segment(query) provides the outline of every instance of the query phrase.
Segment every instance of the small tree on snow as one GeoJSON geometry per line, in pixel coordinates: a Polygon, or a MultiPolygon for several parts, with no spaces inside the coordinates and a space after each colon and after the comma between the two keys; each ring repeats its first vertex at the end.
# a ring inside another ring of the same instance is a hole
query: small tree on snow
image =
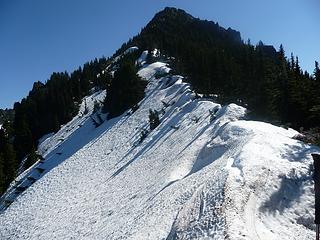
{"type": "Polygon", "coordinates": [[[150,130],[152,130],[156,128],[160,123],[159,114],[157,110],[153,110],[149,109],[149,116],[150,130]]]}
{"type": "Polygon", "coordinates": [[[140,143],[142,143],[145,138],[146,138],[148,134],[148,130],[144,129],[143,128],[140,134],[139,144],[140,143]]]}

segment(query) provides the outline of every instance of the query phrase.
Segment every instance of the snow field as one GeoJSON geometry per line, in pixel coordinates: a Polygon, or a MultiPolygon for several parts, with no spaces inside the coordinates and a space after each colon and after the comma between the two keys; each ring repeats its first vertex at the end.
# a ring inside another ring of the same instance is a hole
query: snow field
{"type": "MultiPolygon", "coordinates": [[[[208,101],[196,99],[189,85],[183,82],[182,76],[170,76],[169,69],[165,63],[157,62],[149,65],[144,65],[138,74],[149,81],[146,91],[146,96],[140,103],[139,109],[133,113],[129,111],[118,117],[105,122],[100,127],[95,128],[89,116],[92,112],[94,99],[103,99],[105,93],[101,92],[87,98],[86,102],[90,109],[87,115],[80,114],[57,133],[41,143],[39,149],[45,158],[43,165],[45,172],[21,194],[17,195],[11,205],[0,214],[0,239],[164,239],[314,239],[313,223],[313,203],[312,182],[310,177],[311,153],[320,152],[318,148],[306,145],[290,138],[297,133],[292,130],[287,130],[264,123],[244,120],[246,109],[234,104],[224,106],[208,101]],[[155,129],[139,144],[142,129],[149,129],[148,120],[149,109],[160,111],[161,124],[155,129]],[[169,75],[157,79],[155,75],[160,73],[169,75]],[[212,111],[216,112],[212,118],[212,111]]],[[[37,163],[18,178],[23,181],[36,171],[37,163]]],[[[140,59],[144,61],[146,53],[140,59]]]]}

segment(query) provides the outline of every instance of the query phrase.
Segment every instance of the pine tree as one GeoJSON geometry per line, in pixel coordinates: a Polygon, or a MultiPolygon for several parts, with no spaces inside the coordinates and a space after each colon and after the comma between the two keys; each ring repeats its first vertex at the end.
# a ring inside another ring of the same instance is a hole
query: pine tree
{"type": "Polygon", "coordinates": [[[299,64],[300,64],[298,56],[296,56],[296,59],[294,68],[296,72],[296,74],[301,74],[301,72],[302,72],[299,64]]]}
{"type": "Polygon", "coordinates": [[[104,112],[109,112],[108,118],[112,118],[121,114],[126,110],[132,107],[138,103],[144,96],[144,90],[146,86],[146,82],[140,78],[137,74],[137,70],[132,62],[124,60],[121,64],[118,70],[114,73],[114,77],[112,80],[111,85],[106,88],[108,93],[104,105],[104,112]]]}
{"type": "Polygon", "coordinates": [[[4,166],[5,184],[7,186],[9,186],[10,182],[15,178],[18,165],[16,158],[16,155],[13,147],[12,144],[11,144],[7,142],[4,146],[3,152],[4,166]]]}
{"type": "Polygon", "coordinates": [[[25,170],[26,169],[33,165],[35,163],[39,160],[39,156],[36,152],[36,151],[35,147],[32,147],[32,149],[30,153],[29,153],[26,161],[24,165],[25,170]]]}
{"type": "Polygon", "coordinates": [[[1,152],[0,154],[0,195],[2,195],[6,189],[6,188],[5,184],[6,180],[4,172],[4,162],[1,152]]]}
{"type": "Polygon", "coordinates": [[[153,51],[150,47],[148,50],[148,53],[146,57],[146,62],[147,64],[151,64],[153,61],[153,51]]]}
{"type": "Polygon", "coordinates": [[[150,130],[152,130],[156,128],[160,123],[159,114],[157,110],[155,110],[149,109],[149,118],[150,130]]]}
{"type": "Polygon", "coordinates": [[[278,54],[277,73],[278,71],[277,76],[274,83],[271,84],[269,88],[270,88],[269,93],[271,94],[270,97],[271,101],[270,102],[270,113],[272,113],[274,118],[282,119],[283,121],[287,121],[288,117],[288,77],[287,61],[285,56],[285,52],[282,44],[281,43],[278,54]]]}
{"type": "Polygon", "coordinates": [[[316,60],[315,63],[314,77],[317,82],[320,83],[320,71],[319,64],[316,60]]]}
{"type": "Polygon", "coordinates": [[[21,115],[21,119],[16,116],[15,123],[15,135],[14,142],[15,150],[17,151],[17,155],[18,159],[22,160],[27,154],[31,149],[33,145],[33,139],[31,131],[25,117],[21,115]]]}

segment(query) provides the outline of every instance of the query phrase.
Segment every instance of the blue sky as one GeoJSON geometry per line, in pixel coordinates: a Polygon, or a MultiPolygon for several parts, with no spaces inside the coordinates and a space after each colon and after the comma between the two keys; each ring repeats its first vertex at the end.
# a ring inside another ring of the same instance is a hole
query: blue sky
{"type": "Polygon", "coordinates": [[[19,100],[27,95],[34,82],[39,80],[45,82],[53,71],[72,71],[87,61],[96,57],[109,56],[125,42],[139,32],[157,12],[168,6],[180,7],[196,17],[215,21],[225,27],[230,27],[240,31],[244,40],[250,38],[252,43],[257,43],[260,39],[266,44],[271,44],[278,47],[282,42],[288,55],[292,52],[299,56],[303,69],[312,72],[315,60],[320,60],[320,17],[318,13],[320,9],[320,0],[270,0],[266,1],[246,0],[196,0],[116,0],[53,0],[0,0],[0,108],[12,107],[14,102],[19,100]]]}

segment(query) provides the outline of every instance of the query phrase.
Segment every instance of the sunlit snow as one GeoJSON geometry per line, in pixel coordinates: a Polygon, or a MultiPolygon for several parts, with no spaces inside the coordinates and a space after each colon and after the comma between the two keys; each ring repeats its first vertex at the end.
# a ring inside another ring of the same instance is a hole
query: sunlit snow
{"type": "MultiPolygon", "coordinates": [[[[106,92],[98,92],[84,99],[90,111],[84,115],[84,102],[77,116],[57,133],[43,140],[38,151],[46,158],[20,175],[2,200],[2,208],[6,199],[14,202],[0,214],[0,239],[138,239],[269,239],[311,239],[315,238],[314,227],[312,164],[311,153],[319,152],[319,148],[307,145],[291,138],[298,133],[265,123],[246,120],[246,109],[234,104],[224,106],[207,100],[197,99],[189,86],[181,76],[171,76],[165,63],[157,62],[149,65],[144,65],[138,75],[148,80],[146,96],[140,103],[139,109],[132,114],[130,110],[119,117],[105,122],[96,129],[91,119],[94,100],[103,100],[106,92]],[[150,109],[159,111],[161,124],[140,143],[140,136],[143,129],[149,129],[148,115],[150,109]],[[15,194],[17,183],[27,188],[22,194],[15,194]],[[155,78],[160,72],[163,77],[155,78]],[[29,179],[34,179],[33,185],[29,179]]],[[[144,64],[146,53],[139,59],[144,64]]]]}

